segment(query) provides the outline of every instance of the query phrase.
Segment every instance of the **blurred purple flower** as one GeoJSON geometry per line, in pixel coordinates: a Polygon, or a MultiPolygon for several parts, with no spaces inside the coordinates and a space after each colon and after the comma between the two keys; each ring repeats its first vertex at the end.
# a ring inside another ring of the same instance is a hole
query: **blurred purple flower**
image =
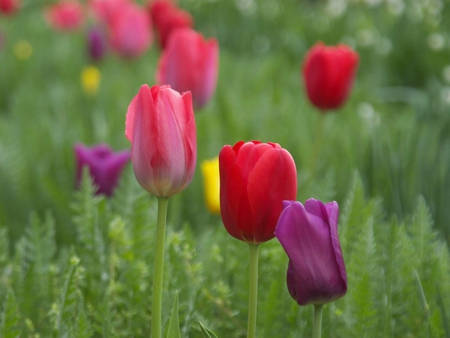
{"type": "Polygon", "coordinates": [[[101,60],[105,54],[107,49],[107,43],[105,33],[100,27],[96,26],[92,26],[89,30],[87,35],[88,49],[89,55],[93,61],[97,61],[101,60]]]}
{"type": "Polygon", "coordinates": [[[287,274],[287,285],[291,295],[299,305],[322,304],[333,301],[345,295],[347,288],[347,278],[345,266],[338,235],[339,205],[335,202],[324,204],[320,200],[308,199],[304,206],[298,201],[283,201],[284,209],[280,216],[275,232],[276,236],[284,248],[289,258],[289,262],[287,274]]]}
{"type": "Polygon", "coordinates": [[[119,178],[125,166],[130,159],[130,152],[127,150],[115,152],[106,144],[99,144],[90,148],[80,143],[77,143],[74,148],[77,168],[76,175],[76,187],[80,185],[82,177],[83,167],[88,166],[94,184],[97,188],[96,194],[104,194],[108,196],[112,195],[114,190],[118,183],[119,178]]]}

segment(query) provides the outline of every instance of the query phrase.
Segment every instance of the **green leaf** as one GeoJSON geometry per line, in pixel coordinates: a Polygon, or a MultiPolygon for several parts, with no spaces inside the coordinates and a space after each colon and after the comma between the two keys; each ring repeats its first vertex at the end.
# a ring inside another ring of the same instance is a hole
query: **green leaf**
{"type": "Polygon", "coordinates": [[[207,328],[200,322],[199,321],[199,325],[204,338],[217,338],[217,337],[212,331],[207,328]]]}
{"type": "Polygon", "coordinates": [[[20,337],[20,330],[18,329],[19,319],[19,315],[18,306],[12,290],[9,290],[7,296],[4,307],[4,311],[2,317],[1,336],[4,338],[15,338],[20,337]]]}
{"type": "Polygon", "coordinates": [[[175,296],[172,311],[171,317],[170,317],[168,325],[168,329],[166,338],[181,338],[181,334],[180,329],[178,311],[178,293],[176,293],[175,296]]]}

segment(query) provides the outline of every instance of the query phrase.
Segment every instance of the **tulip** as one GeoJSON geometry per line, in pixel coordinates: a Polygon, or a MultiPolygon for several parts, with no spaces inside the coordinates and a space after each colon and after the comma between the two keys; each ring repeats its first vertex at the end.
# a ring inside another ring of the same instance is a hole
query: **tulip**
{"type": "Polygon", "coordinates": [[[88,53],[91,59],[95,61],[101,60],[104,56],[106,52],[107,48],[107,43],[105,34],[102,29],[98,26],[94,26],[89,29],[87,36],[88,49],[88,53]]]}
{"type": "Polygon", "coordinates": [[[118,183],[121,174],[130,157],[130,151],[124,151],[114,152],[107,144],[101,144],[94,146],[91,148],[79,143],[74,146],[77,170],[76,171],[76,185],[79,186],[82,178],[83,167],[88,167],[91,176],[94,184],[97,187],[96,194],[104,194],[108,196],[112,195],[118,183]]]}
{"type": "Polygon", "coordinates": [[[346,45],[342,44],[335,46],[325,46],[323,43],[319,42],[308,51],[303,66],[303,78],[309,101],[323,112],[341,107],[347,99],[351,91],[358,66],[359,58],[358,54],[346,45]]]}
{"type": "Polygon", "coordinates": [[[277,224],[275,235],[283,246],[289,258],[289,264],[287,274],[287,283],[290,294],[299,305],[322,304],[333,301],[345,295],[347,288],[347,279],[345,266],[338,236],[339,205],[335,202],[324,204],[320,200],[308,199],[303,206],[300,202],[292,201],[283,202],[284,209],[277,224]]]}
{"type": "Polygon", "coordinates": [[[190,92],[180,94],[168,86],[154,86],[150,89],[148,85],[143,85],[128,107],[126,122],[126,135],[132,145],[132,161],[135,174],[138,181],[145,190],[158,197],[169,197],[180,192],[188,186],[192,180],[195,171],[197,150],[196,149],[196,128],[192,103],[192,98],[190,92]]]}
{"type": "Polygon", "coordinates": [[[220,214],[220,184],[219,167],[218,156],[213,159],[209,160],[204,160],[201,164],[201,170],[203,175],[204,181],[204,189],[206,205],[209,211],[214,214],[220,214]]]}
{"type": "Polygon", "coordinates": [[[20,8],[20,0],[0,0],[0,14],[8,15],[12,15],[13,14],[20,8]]]}
{"type": "Polygon", "coordinates": [[[98,68],[97,68],[93,66],[87,66],[82,70],[81,77],[82,86],[85,93],[90,96],[94,96],[97,94],[101,78],[101,74],[98,68]]]}
{"type": "Polygon", "coordinates": [[[111,47],[121,56],[127,58],[133,58],[138,57],[145,53],[151,45],[153,41],[151,24],[146,12],[140,7],[134,4],[130,4],[123,7],[120,15],[115,15],[111,20],[110,28],[111,38],[111,47]]]}
{"type": "Polygon", "coordinates": [[[121,15],[122,13],[128,6],[133,5],[133,2],[129,0],[92,0],[88,2],[89,10],[93,13],[94,18],[104,25],[107,26],[111,26],[116,17],[121,15]]]}
{"type": "Polygon", "coordinates": [[[158,84],[168,84],[178,91],[182,92],[190,90],[192,93],[194,105],[198,108],[202,107],[209,101],[215,90],[218,72],[218,44],[216,39],[205,40],[201,34],[189,28],[180,28],[171,34],[167,47],[163,52],[160,59],[156,76],[158,84]]]}
{"type": "Polygon", "coordinates": [[[279,217],[282,211],[282,201],[288,199],[295,199],[297,191],[297,176],[295,163],[289,152],[276,143],[262,143],[258,141],[245,142],[241,141],[232,146],[227,145],[222,148],[219,157],[220,181],[220,204],[223,223],[228,232],[234,237],[243,241],[256,244],[268,241],[274,237],[274,231],[279,217]]]}
{"type": "Polygon", "coordinates": [[[84,19],[84,11],[83,7],[81,3],[75,0],[64,0],[45,8],[45,17],[48,22],[54,29],[64,31],[71,31],[79,29],[83,25],[84,19]]]}
{"type": "Polygon", "coordinates": [[[167,0],[157,0],[152,2],[149,8],[150,16],[154,25],[155,29],[158,34],[158,41],[162,49],[166,48],[169,37],[176,29],[183,28],[193,28],[193,20],[190,13],[179,8],[173,3],[167,0]]]}

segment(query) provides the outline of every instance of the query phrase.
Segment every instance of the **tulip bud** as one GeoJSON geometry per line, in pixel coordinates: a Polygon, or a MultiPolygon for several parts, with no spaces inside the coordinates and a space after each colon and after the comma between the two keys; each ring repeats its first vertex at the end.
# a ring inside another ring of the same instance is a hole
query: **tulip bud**
{"type": "Polygon", "coordinates": [[[220,203],[222,220],[227,231],[234,237],[245,242],[257,244],[268,241],[274,237],[274,232],[277,221],[282,210],[282,201],[286,199],[295,199],[297,191],[297,175],[295,163],[289,152],[276,143],[262,143],[258,141],[245,142],[241,141],[232,146],[227,145],[222,148],[219,157],[220,185],[220,203]]]}
{"type": "Polygon", "coordinates": [[[66,31],[73,31],[79,29],[83,25],[84,21],[84,9],[82,4],[76,0],[64,0],[50,6],[46,8],[44,14],[46,19],[50,26],[57,30],[66,31]]]}
{"type": "Polygon", "coordinates": [[[21,4],[20,0],[0,0],[0,14],[8,15],[12,15],[19,9],[21,4]]]}
{"type": "Polygon", "coordinates": [[[119,177],[130,157],[130,151],[113,152],[107,144],[100,144],[89,148],[82,144],[76,144],[74,148],[77,168],[76,171],[76,185],[78,187],[82,178],[82,171],[84,166],[88,167],[91,176],[94,184],[97,188],[96,194],[104,194],[108,196],[111,196],[118,183],[119,177]]]}
{"type": "Polygon", "coordinates": [[[311,48],[306,55],[303,67],[303,78],[309,100],[314,105],[322,111],[336,109],[342,106],[348,97],[351,91],[359,60],[358,54],[347,46],[342,44],[335,47],[331,46],[326,46],[320,42],[311,48]]]}
{"type": "Polygon", "coordinates": [[[287,274],[287,283],[290,294],[299,305],[322,304],[333,301],[345,295],[347,288],[347,278],[345,266],[338,235],[339,205],[335,202],[324,204],[320,200],[310,199],[303,206],[300,202],[292,201],[283,201],[283,209],[276,228],[275,235],[281,243],[289,258],[289,262],[287,274]]]}
{"type": "Polygon", "coordinates": [[[201,34],[189,28],[178,29],[171,34],[167,48],[162,52],[156,77],[159,84],[168,84],[176,90],[180,92],[191,90],[195,107],[200,108],[204,106],[209,101],[215,90],[217,81],[218,69],[219,48],[216,39],[205,40],[201,34]]]}
{"type": "Polygon", "coordinates": [[[99,26],[94,26],[89,29],[87,36],[88,49],[88,53],[91,59],[95,61],[100,61],[104,56],[106,52],[107,46],[105,33],[103,31],[99,26]]]}
{"type": "Polygon", "coordinates": [[[158,197],[169,197],[180,192],[188,186],[192,180],[195,171],[197,151],[196,146],[196,128],[192,103],[192,98],[190,92],[180,94],[168,86],[154,86],[150,89],[148,85],[143,85],[129,106],[126,118],[126,136],[132,144],[132,160],[135,176],[142,187],[152,194],[158,197]]]}

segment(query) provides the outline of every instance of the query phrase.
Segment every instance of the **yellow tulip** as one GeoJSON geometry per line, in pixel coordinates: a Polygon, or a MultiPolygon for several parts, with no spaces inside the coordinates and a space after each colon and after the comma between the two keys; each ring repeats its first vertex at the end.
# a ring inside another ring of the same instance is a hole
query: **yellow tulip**
{"type": "Polygon", "coordinates": [[[14,49],[14,54],[18,60],[27,60],[32,54],[32,50],[33,52],[32,46],[28,41],[24,40],[20,40],[15,44],[14,49]]]}
{"type": "Polygon", "coordinates": [[[209,211],[214,214],[220,214],[220,185],[219,166],[218,157],[208,160],[202,161],[201,166],[201,170],[203,175],[204,189],[205,199],[206,205],[209,211]]]}
{"type": "Polygon", "coordinates": [[[99,70],[94,66],[88,66],[83,69],[83,70],[81,74],[81,80],[83,89],[86,94],[91,96],[95,96],[98,90],[101,78],[101,74],[99,70]]]}

